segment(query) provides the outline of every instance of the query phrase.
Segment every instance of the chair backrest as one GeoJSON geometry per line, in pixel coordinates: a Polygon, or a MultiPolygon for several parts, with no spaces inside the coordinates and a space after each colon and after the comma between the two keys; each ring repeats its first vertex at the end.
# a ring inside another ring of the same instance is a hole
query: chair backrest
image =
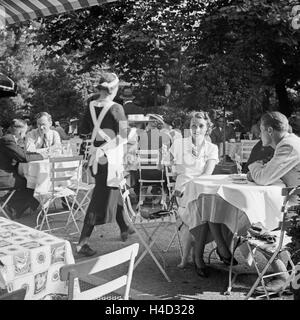
{"type": "Polygon", "coordinates": [[[80,150],[81,146],[83,140],[79,138],[73,138],[69,140],[71,147],[73,155],[78,155],[80,154],[80,150]]]}
{"type": "Polygon", "coordinates": [[[140,170],[157,169],[159,169],[160,159],[159,151],[157,150],[138,150],[137,153],[137,158],[140,170]]]}
{"type": "Polygon", "coordinates": [[[85,162],[87,159],[88,161],[89,152],[90,154],[90,148],[92,144],[92,140],[90,139],[86,139],[85,141],[84,139],[85,144],[84,157],[85,162]]]}
{"type": "Polygon", "coordinates": [[[76,263],[77,264],[66,265],[60,268],[60,277],[61,281],[69,281],[68,294],[68,300],[92,300],[100,298],[125,286],[125,291],[123,296],[124,300],[128,300],[132,277],[135,257],[137,256],[139,246],[138,242],[116,251],[94,258],[76,263]],[[126,274],[90,289],[81,292],[80,290],[74,290],[74,285],[75,279],[83,279],[88,276],[111,268],[121,264],[128,261],[129,261],[129,266],[126,274]]]}
{"type": "Polygon", "coordinates": [[[243,162],[243,163],[248,161],[249,157],[253,147],[254,147],[259,140],[241,140],[241,162],[243,162]]]}
{"type": "Polygon", "coordinates": [[[51,165],[50,172],[51,191],[54,193],[57,187],[65,187],[71,184],[74,186],[74,183],[78,185],[81,179],[81,173],[83,156],[73,156],[71,157],[58,157],[50,158],[49,161],[51,165]]]}
{"type": "Polygon", "coordinates": [[[164,168],[162,164],[161,163],[161,159],[160,155],[159,150],[138,150],[137,153],[137,157],[139,172],[140,182],[143,180],[163,180],[164,168]],[[151,173],[150,175],[149,177],[149,173],[151,173]]]}
{"type": "Polygon", "coordinates": [[[124,178],[120,183],[119,188],[122,199],[124,212],[126,220],[133,223],[137,214],[134,210],[132,206],[131,201],[129,195],[129,189],[127,188],[126,181],[124,178]]]}
{"type": "Polygon", "coordinates": [[[170,198],[172,194],[175,189],[177,175],[173,169],[172,166],[167,166],[166,164],[165,169],[167,184],[169,195],[170,198]]]}
{"type": "Polygon", "coordinates": [[[9,293],[6,293],[0,296],[0,300],[24,300],[25,298],[26,292],[26,288],[23,288],[16,290],[9,293]]]}

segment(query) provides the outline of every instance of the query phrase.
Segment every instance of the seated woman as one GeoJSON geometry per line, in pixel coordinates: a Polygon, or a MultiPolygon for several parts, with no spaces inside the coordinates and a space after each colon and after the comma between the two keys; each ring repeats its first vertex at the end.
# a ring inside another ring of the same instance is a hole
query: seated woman
{"type": "MultiPolygon", "coordinates": [[[[195,112],[191,117],[188,130],[185,130],[185,134],[183,139],[176,139],[170,149],[176,169],[177,176],[175,189],[177,194],[184,192],[185,184],[193,178],[203,175],[211,175],[218,161],[218,147],[210,142],[206,140],[205,136],[211,124],[210,120],[207,114],[203,112],[195,112]]],[[[186,227],[184,235],[184,248],[183,257],[179,267],[183,267],[186,265],[193,238],[186,227]]],[[[196,241],[195,246],[195,267],[196,265],[198,270],[202,265],[199,257],[204,253],[199,251],[201,249],[196,241]]],[[[191,227],[190,218],[183,214],[181,217],[184,223],[191,227]]]]}
{"type": "Polygon", "coordinates": [[[14,188],[17,190],[12,197],[6,207],[6,209],[11,218],[20,218],[26,209],[36,210],[39,204],[39,203],[33,196],[33,190],[26,187],[27,183],[26,179],[18,174],[18,163],[22,162],[26,162],[45,159],[42,155],[38,153],[25,152],[23,148],[18,145],[18,141],[22,140],[25,136],[27,129],[27,123],[20,119],[14,119],[10,125],[9,132],[0,138],[0,188],[14,188]]]}

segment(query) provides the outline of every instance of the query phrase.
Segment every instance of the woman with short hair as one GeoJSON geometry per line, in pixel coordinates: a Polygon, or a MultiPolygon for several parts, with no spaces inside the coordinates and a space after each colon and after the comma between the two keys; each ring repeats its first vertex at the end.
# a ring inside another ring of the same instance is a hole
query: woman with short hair
{"type": "MultiPolygon", "coordinates": [[[[191,117],[189,123],[189,129],[185,130],[183,139],[176,139],[171,147],[171,152],[174,158],[173,161],[175,165],[177,176],[175,188],[177,194],[184,192],[186,183],[199,176],[206,175],[211,175],[218,161],[218,146],[206,140],[206,135],[211,123],[207,113],[200,111],[191,114],[191,117]]],[[[194,261],[197,274],[201,276],[205,276],[207,275],[204,263],[202,257],[204,250],[205,244],[202,243],[202,239],[197,238],[195,242],[194,257],[194,261]]],[[[185,230],[184,235],[184,247],[182,260],[178,267],[182,268],[186,265],[193,238],[186,228],[185,230]]],[[[181,218],[185,224],[190,230],[197,225],[197,218],[186,210],[179,209],[179,213],[181,218]]],[[[203,235],[205,236],[205,227],[203,235]]]]}

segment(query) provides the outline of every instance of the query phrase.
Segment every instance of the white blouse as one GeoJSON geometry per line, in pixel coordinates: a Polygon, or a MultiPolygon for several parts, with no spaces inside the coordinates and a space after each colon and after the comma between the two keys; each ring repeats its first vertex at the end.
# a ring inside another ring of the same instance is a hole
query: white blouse
{"type": "Polygon", "coordinates": [[[170,151],[174,157],[174,161],[176,172],[178,175],[176,183],[176,189],[182,191],[185,183],[195,177],[202,175],[206,164],[208,160],[215,160],[217,164],[218,160],[218,146],[204,139],[202,144],[199,146],[195,146],[192,142],[192,137],[188,137],[181,139],[176,139],[170,149],[170,151]]]}

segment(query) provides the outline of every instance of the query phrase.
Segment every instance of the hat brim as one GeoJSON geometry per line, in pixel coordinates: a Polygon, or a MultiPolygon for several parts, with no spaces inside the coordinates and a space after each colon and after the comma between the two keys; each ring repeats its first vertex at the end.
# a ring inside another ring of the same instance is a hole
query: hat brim
{"type": "Polygon", "coordinates": [[[128,122],[135,123],[143,123],[154,122],[157,120],[151,119],[147,120],[127,120],[128,122]]]}
{"type": "Polygon", "coordinates": [[[123,99],[130,99],[132,100],[136,97],[134,96],[126,96],[120,95],[120,98],[123,99]]]}

